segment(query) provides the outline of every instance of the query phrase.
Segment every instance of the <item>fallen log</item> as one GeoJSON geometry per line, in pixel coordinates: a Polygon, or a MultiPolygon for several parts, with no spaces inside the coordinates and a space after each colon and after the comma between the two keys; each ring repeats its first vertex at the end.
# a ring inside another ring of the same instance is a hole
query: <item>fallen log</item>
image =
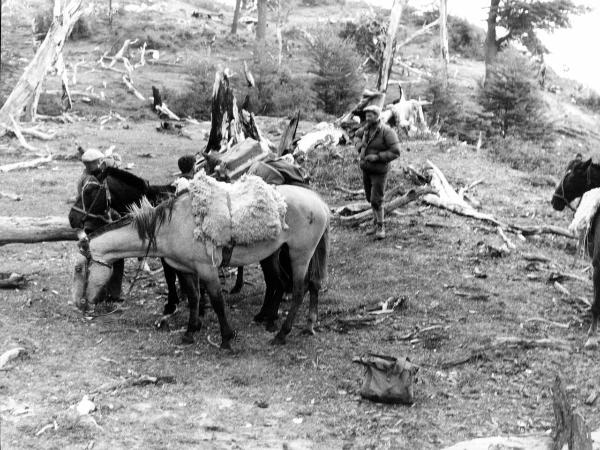
{"type": "Polygon", "coordinates": [[[538,234],[554,234],[574,239],[578,238],[572,233],[568,230],[557,226],[547,225],[530,226],[514,224],[510,224],[508,228],[512,231],[520,232],[524,236],[530,236],[538,234]]]}
{"type": "Polygon", "coordinates": [[[22,199],[19,195],[9,192],[0,191],[0,198],[6,198],[13,201],[19,201],[22,199]]]}
{"type": "Polygon", "coordinates": [[[57,241],[77,240],[77,231],[70,226],[67,217],[12,217],[0,216],[0,246],[15,243],[31,243],[57,241]]]}
{"type": "Polygon", "coordinates": [[[41,165],[52,161],[53,157],[51,154],[46,156],[34,159],[29,161],[19,162],[7,164],[0,166],[0,172],[4,173],[15,170],[24,169],[34,168],[41,165]]]}
{"type": "MultiPolygon", "coordinates": [[[[389,214],[396,209],[431,193],[433,190],[428,187],[420,187],[410,190],[404,195],[395,199],[384,205],[385,213],[389,214]]],[[[357,214],[349,216],[340,216],[339,219],[342,225],[355,226],[367,221],[372,218],[372,214],[370,210],[368,210],[357,214]]]]}
{"type": "Polygon", "coordinates": [[[19,289],[25,286],[27,282],[26,278],[22,275],[15,273],[8,273],[0,272],[0,289],[19,289]]]}

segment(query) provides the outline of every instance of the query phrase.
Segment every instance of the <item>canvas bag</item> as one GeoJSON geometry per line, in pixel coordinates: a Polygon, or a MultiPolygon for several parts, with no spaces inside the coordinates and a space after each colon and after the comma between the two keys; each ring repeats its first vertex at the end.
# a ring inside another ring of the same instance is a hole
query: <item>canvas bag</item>
{"type": "Polygon", "coordinates": [[[362,397],[376,402],[387,403],[397,403],[412,404],[414,401],[413,385],[419,368],[406,359],[401,360],[397,358],[388,356],[373,354],[369,353],[360,357],[353,358],[353,362],[360,364],[365,368],[365,376],[360,393],[362,397]]]}

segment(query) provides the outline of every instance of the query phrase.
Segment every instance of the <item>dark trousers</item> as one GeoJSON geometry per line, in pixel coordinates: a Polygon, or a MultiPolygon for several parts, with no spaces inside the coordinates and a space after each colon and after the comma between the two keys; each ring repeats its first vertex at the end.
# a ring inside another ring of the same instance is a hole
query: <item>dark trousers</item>
{"type": "Polygon", "coordinates": [[[387,173],[373,173],[363,170],[363,182],[366,199],[374,209],[379,210],[383,205],[383,203],[387,173]]]}
{"type": "Polygon", "coordinates": [[[124,270],[124,259],[120,259],[113,263],[113,271],[111,276],[106,287],[107,294],[110,298],[119,299],[121,296],[122,285],[124,270]]]}

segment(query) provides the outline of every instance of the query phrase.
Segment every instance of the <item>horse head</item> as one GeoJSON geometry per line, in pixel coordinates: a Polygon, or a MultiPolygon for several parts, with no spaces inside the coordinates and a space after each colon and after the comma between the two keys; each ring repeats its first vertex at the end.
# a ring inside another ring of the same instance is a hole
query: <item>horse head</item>
{"type": "Polygon", "coordinates": [[[576,158],[569,163],[562,179],[557,186],[551,201],[553,208],[558,211],[562,211],[567,205],[571,208],[570,203],[577,198],[581,197],[585,192],[591,188],[591,176],[590,171],[592,164],[592,158],[584,161],[581,154],[577,154],[576,158]]]}
{"type": "Polygon", "coordinates": [[[95,305],[100,300],[101,294],[111,275],[112,271],[112,265],[94,258],[90,246],[90,239],[82,230],[79,235],[78,247],[80,254],[77,258],[73,275],[72,298],[74,303],[82,312],[86,312],[90,306],[90,302],[95,305]]]}

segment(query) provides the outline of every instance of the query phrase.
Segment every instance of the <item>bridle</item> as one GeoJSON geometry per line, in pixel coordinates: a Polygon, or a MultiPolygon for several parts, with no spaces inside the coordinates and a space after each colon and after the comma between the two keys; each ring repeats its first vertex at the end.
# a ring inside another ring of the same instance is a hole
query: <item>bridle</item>
{"type": "MultiPolygon", "coordinates": [[[[582,196],[580,196],[579,202],[575,208],[571,206],[571,202],[566,197],[564,186],[564,182],[566,177],[566,173],[560,183],[560,191],[563,193],[558,195],[556,191],[552,197],[563,201],[568,208],[575,213],[582,200],[582,196]]],[[[586,174],[587,178],[585,187],[584,192],[588,190],[591,185],[591,167],[587,167],[586,174]]]]}

